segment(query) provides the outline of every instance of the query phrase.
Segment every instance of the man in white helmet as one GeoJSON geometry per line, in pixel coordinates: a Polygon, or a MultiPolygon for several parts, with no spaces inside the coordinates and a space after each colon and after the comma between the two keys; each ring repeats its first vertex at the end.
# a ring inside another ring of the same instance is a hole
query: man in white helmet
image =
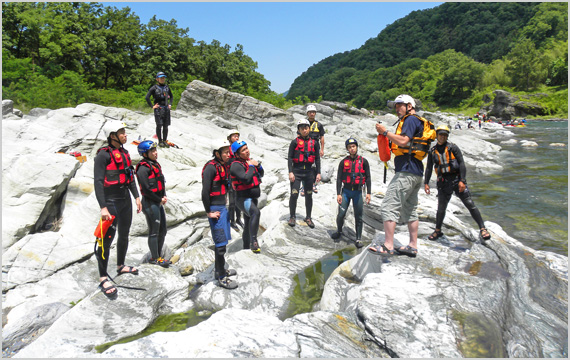
{"type": "MultiPolygon", "coordinates": [[[[317,111],[316,106],[312,104],[309,104],[306,109],[307,117],[308,122],[309,120],[309,137],[320,143],[320,148],[319,155],[321,159],[324,154],[324,146],[325,142],[324,137],[325,133],[324,126],[319,122],[315,119],[317,111]]],[[[318,193],[317,182],[316,181],[313,186],[313,192],[318,193]]],[[[317,174],[315,165],[312,169],[314,178],[315,180],[317,174]]],[[[302,187],[300,191],[302,196],[304,196],[304,188],[302,187]]]]}
{"type": "Polygon", "coordinates": [[[414,258],[417,253],[417,238],[419,222],[417,213],[418,193],[421,187],[423,178],[423,162],[407,151],[403,151],[402,148],[409,149],[411,140],[423,132],[424,127],[423,123],[415,113],[416,102],[410,95],[400,95],[393,101],[388,101],[388,107],[395,108],[397,115],[400,120],[396,132],[390,132],[383,124],[377,123],[376,128],[377,132],[387,137],[392,144],[392,151],[394,155],[395,174],[388,186],[382,205],[381,210],[385,234],[385,244],[369,246],[369,251],[383,255],[394,255],[394,250],[414,258]],[[394,249],[394,234],[397,223],[407,223],[410,237],[409,244],[398,249],[394,249]]]}

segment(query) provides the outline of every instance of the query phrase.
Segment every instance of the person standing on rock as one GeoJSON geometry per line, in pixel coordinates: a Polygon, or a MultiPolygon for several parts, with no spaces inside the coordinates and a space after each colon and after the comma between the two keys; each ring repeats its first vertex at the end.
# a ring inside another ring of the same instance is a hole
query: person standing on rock
{"type": "Polygon", "coordinates": [[[232,186],[236,192],[236,207],[244,213],[244,230],[242,235],[243,249],[250,249],[255,253],[260,253],[261,250],[258,243],[257,234],[259,229],[260,211],[257,205],[261,194],[260,185],[264,172],[260,162],[250,158],[250,151],[245,141],[236,141],[231,145],[231,149],[236,157],[235,161],[231,164],[230,171],[232,186]]]}
{"type": "MultiPolygon", "coordinates": [[[[310,130],[309,135],[310,137],[319,143],[320,150],[319,153],[321,159],[324,155],[324,146],[325,142],[324,137],[325,133],[324,126],[319,122],[315,120],[317,111],[315,104],[308,104],[306,111],[309,123],[310,130]]],[[[318,173],[317,172],[316,165],[314,165],[312,169],[313,173],[313,178],[316,179],[318,173]]],[[[318,189],[317,184],[320,180],[319,180],[314,183],[313,188],[313,193],[318,193],[318,189]]],[[[300,191],[302,197],[305,193],[303,186],[300,191]]]]}
{"type": "Polygon", "coordinates": [[[142,196],[142,210],[145,216],[149,230],[148,240],[148,244],[151,255],[149,263],[159,265],[166,268],[170,266],[170,261],[163,258],[161,255],[167,231],[166,216],[164,206],[167,202],[167,198],[165,190],[165,179],[160,165],[157,160],[158,155],[156,143],[150,140],[145,140],[140,143],[137,148],[139,153],[143,158],[136,166],[136,174],[142,196]]]}
{"type": "Polygon", "coordinates": [[[225,259],[226,247],[231,239],[230,225],[226,203],[226,198],[228,191],[228,183],[229,175],[227,163],[229,156],[229,145],[220,142],[213,151],[213,158],[205,164],[202,170],[202,193],[201,198],[209,221],[212,237],[215,244],[215,278],[218,282],[219,286],[229,289],[234,289],[238,287],[237,283],[228,277],[238,274],[234,269],[225,269],[225,259]]]}
{"type": "Polygon", "coordinates": [[[288,166],[291,191],[289,204],[290,212],[290,217],[288,223],[291,227],[296,225],[296,208],[301,182],[306,190],[305,195],[306,218],[304,220],[310,228],[314,228],[315,226],[311,218],[312,207],[313,205],[312,192],[314,181],[321,181],[320,166],[320,149],[319,142],[309,136],[310,128],[309,120],[303,119],[298,121],[297,128],[299,135],[290,144],[288,152],[288,166]],[[314,164],[317,173],[315,178],[312,170],[314,164]]]}
{"type": "Polygon", "coordinates": [[[437,176],[438,202],[435,230],[428,238],[430,240],[436,240],[444,235],[441,229],[445,216],[446,209],[453,193],[458,196],[480,228],[480,235],[484,242],[492,237],[485,227],[480,212],[472,200],[471,195],[466,183],[466,169],[462,154],[458,146],[448,141],[450,130],[447,125],[441,125],[436,129],[437,137],[437,144],[430,149],[426,169],[424,183],[424,189],[426,194],[430,195],[430,188],[429,183],[432,173],[432,168],[435,168],[437,176]]]}
{"type": "Polygon", "coordinates": [[[395,101],[388,101],[388,106],[396,109],[397,116],[400,119],[395,133],[389,132],[383,124],[377,123],[376,128],[377,132],[386,136],[391,143],[391,149],[394,156],[395,174],[388,186],[382,205],[381,211],[385,234],[385,244],[369,247],[369,251],[384,255],[393,255],[395,250],[399,253],[413,257],[417,256],[417,238],[419,222],[417,213],[418,195],[423,179],[423,159],[427,154],[431,140],[436,136],[432,124],[416,115],[415,108],[415,101],[411,96],[403,94],[396,97],[395,101]],[[394,233],[398,222],[408,224],[409,236],[409,244],[398,249],[394,249],[394,233]]]}
{"type": "Polygon", "coordinates": [[[171,123],[171,116],[170,112],[173,101],[173,96],[170,88],[166,83],[166,76],[163,72],[159,72],[156,76],[157,83],[150,88],[145,98],[148,105],[154,109],[154,113],[156,125],[156,134],[159,142],[159,146],[164,147],[169,147],[167,142],[168,132],[168,127],[171,123]],[[152,95],[154,104],[149,100],[152,95]]]}
{"type": "Polygon", "coordinates": [[[110,249],[116,232],[118,232],[117,251],[117,271],[118,275],[127,273],[137,275],[139,270],[131,266],[124,266],[128,245],[128,237],[132,220],[132,211],[131,194],[135,199],[138,214],[143,209],[134,178],[133,169],[129,152],[122,147],[127,141],[126,126],[123,122],[116,120],[111,120],[106,122],[102,129],[107,137],[108,145],[99,149],[94,160],[94,189],[101,212],[102,221],[114,219],[101,242],[95,244],[95,253],[98,263],[100,288],[103,293],[110,298],[116,297],[118,291],[115,286],[111,283],[107,270],[110,249]]]}
{"type": "MultiPolygon", "coordinates": [[[[229,213],[230,225],[235,231],[239,231],[238,225],[240,225],[243,229],[244,225],[241,219],[241,213],[239,209],[238,210],[235,204],[236,200],[236,193],[232,186],[230,181],[229,192],[229,213]]],[[[239,131],[236,129],[234,129],[229,131],[227,138],[230,145],[229,153],[229,157],[227,162],[228,168],[232,165],[230,164],[235,160],[235,156],[231,150],[231,146],[234,142],[239,141],[240,135],[239,131]]]]}
{"type": "Polygon", "coordinates": [[[350,155],[340,161],[337,174],[337,193],[338,213],[336,221],[337,225],[337,231],[330,236],[335,240],[341,237],[345,217],[351,200],[352,200],[355,219],[355,229],[356,233],[355,242],[355,247],[360,248],[363,246],[361,240],[363,225],[362,214],[363,216],[363,208],[362,189],[365,185],[367,190],[365,202],[369,205],[371,198],[371,174],[369,164],[367,160],[357,154],[358,150],[358,144],[357,140],[353,138],[346,139],[345,146],[350,155]]]}

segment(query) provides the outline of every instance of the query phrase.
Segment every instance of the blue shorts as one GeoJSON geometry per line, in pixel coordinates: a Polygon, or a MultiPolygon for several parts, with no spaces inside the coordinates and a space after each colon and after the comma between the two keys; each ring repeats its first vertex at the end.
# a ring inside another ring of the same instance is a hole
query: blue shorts
{"type": "Polygon", "coordinates": [[[225,205],[210,205],[210,211],[213,212],[220,211],[220,218],[216,219],[208,218],[210,225],[212,236],[216,247],[221,247],[227,245],[231,237],[230,224],[228,215],[228,211],[225,205]]]}

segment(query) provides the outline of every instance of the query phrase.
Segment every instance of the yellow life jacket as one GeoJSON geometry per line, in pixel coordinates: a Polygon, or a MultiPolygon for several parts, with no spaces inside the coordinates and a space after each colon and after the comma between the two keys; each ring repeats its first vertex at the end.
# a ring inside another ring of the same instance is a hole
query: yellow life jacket
{"type": "Polygon", "coordinates": [[[318,126],[318,122],[315,120],[310,126],[310,134],[311,138],[315,138],[316,139],[320,138],[320,134],[318,126]]]}
{"type": "MultiPolygon", "coordinates": [[[[412,155],[417,159],[421,161],[427,156],[431,142],[436,138],[436,134],[434,124],[428,120],[415,114],[413,116],[417,117],[423,124],[424,126],[422,133],[414,136],[408,146],[399,146],[394,143],[391,143],[391,151],[396,156],[404,155],[408,154],[412,155]]],[[[406,118],[412,114],[406,114],[399,122],[395,134],[401,135],[403,124],[406,118]]]]}
{"type": "Polygon", "coordinates": [[[431,148],[432,158],[436,174],[440,177],[447,173],[455,173],[459,172],[459,165],[451,149],[452,144],[448,142],[444,149],[444,153],[442,154],[439,153],[436,147],[431,148]]]}

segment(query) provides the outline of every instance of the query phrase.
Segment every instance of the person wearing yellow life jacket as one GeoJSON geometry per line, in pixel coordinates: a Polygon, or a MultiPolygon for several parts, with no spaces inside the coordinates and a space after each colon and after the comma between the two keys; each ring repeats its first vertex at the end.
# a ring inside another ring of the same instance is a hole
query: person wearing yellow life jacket
{"type": "Polygon", "coordinates": [[[297,122],[298,137],[291,141],[288,152],[288,166],[291,191],[289,204],[290,212],[290,218],[288,222],[289,226],[295,226],[296,222],[296,217],[295,212],[301,184],[301,182],[306,190],[305,195],[306,216],[304,220],[310,228],[314,228],[314,224],[311,218],[312,208],[313,204],[312,191],[315,180],[318,182],[321,178],[320,171],[320,149],[318,141],[309,136],[310,128],[309,120],[302,119],[297,122]],[[315,179],[312,169],[315,164],[317,174],[315,179]]]}
{"type": "Polygon", "coordinates": [[[458,196],[480,228],[480,235],[484,242],[492,237],[485,227],[480,212],[473,202],[466,180],[466,169],[462,155],[458,146],[448,141],[450,130],[447,125],[441,125],[436,129],[437,135],[437,144],[430,149],[426,169],[424,181],[424,189],[426,194],[430,194],[429,182],[432,174],[432,170],[434,167],[437,175],[438,203],[435,230],[428,238],[430,240],[436,240],[444,235],[441,229],[445,216],[446,209],[453,193],[458,196]]]}
{"type": "Polygon", "coordinates": [[[157,144],[150,140],[145,140],[140,143],[137,148],[138,152],[144,158],[138,163],[135,171],[142,195],[142,211],[145,216],[149,230],[148,240],[148,244],[151,255],[149,263],[159,265],[166,268],[170,266],[170,261],[161,256],[167,231],[166,216],[164,206],[167,202],[167,198],[165,188],[165,181],[161,166],[158,162],[157,144]]]}
{"type": "Polygon", "coordinates": [[[423,172],[423,165],[422,160],[427,154],[431,140],[436,137],[432,124],[417,115],[415,109],[416,105],[415,101],[411,96],[403,94],[396,97],[395,101],[388,101],[388,107],[395,108],[399,120],[395,134],[391,132],[382,124],[376,123],[377,132],[386,136],[391,143],[391,149],[394,157],[395,174],[388,186],[382,205],[381,215],[383,220],[385,235],[385,240],[384,244],[370,246],[368,251],[385,256],[393,255],[397,252],[414,258],[418,254],[417,243],[417,238],[419,222],[417,213],[418,193],[422,184],[423,172]],[[393,244],[395,230],[398,223],[407,223],[408,227],[410,240],[408,245],[395,249],[393,244]]]}
{"type": "Polygon", "coordinates": [[[205,164],[202,170],[202,202],[207,215],[211,230],[212,238],[215,244],[215,278],[220,286],[227,289],[234,289],[238,287],[237,283],[228,277],[238,274],[235,270],[225,268],[226,263],[225,259],[226,247],[231,239],[230,223],[226,206],[226,202],[228,191],[228,186],[229,172],[227,164],[230,150],[228,144],[218,141],[213,152],[213,158],[205,164]]]}
{"type": "MultiPolygon", "coordinates": [[[[228,209],[229,213],[230,225],[235,231],[239,231],[239,227],[237,225],[244,227],[244,225],[241,219],[241,211],[237,208],[235,204],[236,200],[236,193],[231,185],[231,181],[228,177],[229,184],[228,188],[229,192],[228,194],[229,204],[228,209]]],[[[235,160],[235,156],[231,150],[231,146],[234,142],[239,141],[240,135],[239,131],[237,129],[233,129],[228,132],[227,139],[230,145],[229,153],[229,157],[227,161],[228,168],[230,167],[232,162],[235,160]]]]}
{"type": "MultiPolygon", "coordinates": [[[[319,143],[319,155],[321,159],[324,155],[324,151],[325,139],[324,140],[325,131],[324,126],[320,122],[316,120],[317,109],[315,105],[309,104],[306,109],[307,119],[309,122],[309,136],[317,142],[319,143]]],[[[313,179],[316,179],[317,173],[316,165],[313,165],[312,169],[313,175],[313,179]]],[[[318,193],[318,188],[317,183],[321,180],[314,182],[313,189],[313,193],[318,193]]],[[[305,194],[304,187],[301,187],[300,193],[303,197],[305,194]]]]}
{"type": "Polygon", "coordinates": [[[142,211],[142,206],[135,180],[130,156],[128,151],[122,147],[127,141],[126,126],[123,122],[116,120],[108,120],[103,127],[103,132],[107,137],[108,145],[99,149],[94,160],[94,189],[98,203],[101,209],[101,217],[102,221],[109,220],[114,216],[114,221],[102,240],[101,244],[95,243],[95,253],[98,263],[100,289],[108,298],[115,298],[118,292],[115,286],[111,283],[107,270],[110,249],[116,232],[118,232],[117,249],[117,274],[131,273],[137,276],[138,270],[131,266],[124,266],[128,245],[128,237],[132,220],[132,211],[131,194],[135,199],[138,214],[142,211]]]}
{"type": "Polygon", "coordinates": [[[355,240],[355,247],[360,248],[363,246],[361,240],[363,224],[362,216],[363,214],[363,208],[362,189],[366,185],[366,203],[369,204],[371,199],[371,176],[369,164],[367,160],[358,154],[358,144],[357,140],[353,138],[346,139],[345,146],[350,155],[340,161],[337,174],[337,192],[338,214],[336,219],[337,225],[337,231],[330,236],[335,240],[341,237],[345,217],[351,200],[352,200],[355,219],[355,227],[356,233],[355,240]]]}
{"type": "Polygon", "coordinates": [[[257,205],[261,193],[260,186],[264,171],[259,161],[250,158],[250,151],[245,141],[236,141],[230,146],[237,159],[231,164],[230,173],[232,186],[236,192],[236,207],[241,210],[244,215],[244,225],[242,237],[243,245],[243,249],[250,249],[255,253],[260,253],[261,250],[258,243],[257,234],[259,229],[260,211],[257,205]]]}

